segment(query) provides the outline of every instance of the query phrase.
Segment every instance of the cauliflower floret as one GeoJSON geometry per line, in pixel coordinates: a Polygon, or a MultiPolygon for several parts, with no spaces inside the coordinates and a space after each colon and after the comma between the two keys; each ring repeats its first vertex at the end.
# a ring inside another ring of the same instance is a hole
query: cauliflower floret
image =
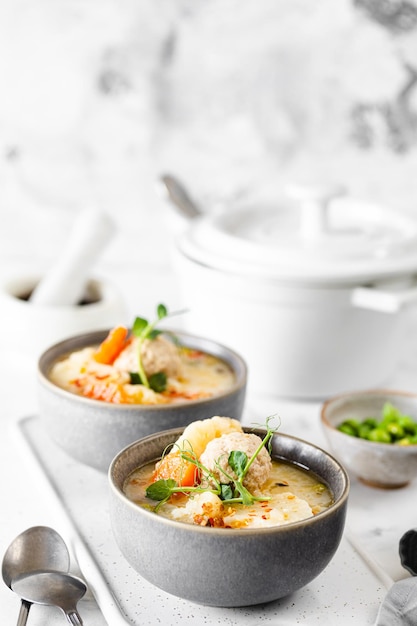
{"type": "MultiPolygon", "coordinates": [[[[200,462],[217,478],[219,482],[227,484],[229,481],[224,473],[220,470],[218,466],[222,469],[230,476],[237,478],[235,473],[230,466],[228,462],[229,453],[232,451],[241,451],[247,454],[248,459],[252,457],[262,441],[257,435],[237,432],[231,432],[209,442],[206,447],[200,458],[200,462]]],[[[269,476],[272,468],[272,464],[270,456],[267,450],[263,447],[249,469],[244,479],[243,484],[250,492],[261,488],[269,476]]]]}
{"type": "Polygon", "coordinates": [[[232,509],[230,515],[227,510],[224,516],[224,524],[233,528],[242,528],[279,526],[308,518],[313,516],[313,512],[307,501],[298,497],[290,492],[285,492],[274,496],[274,502],[258,502],[249,507],[245,507],[232,509]]]}
{"type": "Polygon", "coordinates": [[[196,494],[190,498],[185,507],[178,509],[175,517],[180,521],[184,521],[202,526],[223,526],[224,505],[218,496],[210,492],[204,492],[196,494]]]}
{"type": "MultiPolygon", "coordinates": [[[[180,376],[181,366],[181,361],[177,346],[160,334],[154,339],[146,339],[142,345],[141,354],[142,363],[147,377],[159,372],[164,372],[169,377],[174,378],[180,376]]],[[[121,353],[118,358],[114,361],[114,366],[119,369],[132,372],[138,372],[137,339],[134,339],[121,353]]]]}
{"type": "Polygon", "coordinates": [[[129,372],[138,372],[137,344],[137,340],[131,340],[125,348],[121,352],[118,357],[113,361],[113,366],[119,370],[129,372]]]}
{"type": "Polygon", "coordinates": [[[196,457],[199,458],[210,441],[223,435],[232,432],[244,432],[239,421],[233,418],[221,416],[212,416],[214,417],[195,421],[188,425],[175,443],[172,449],[172,453],[179,449],[186,450],[191,450],[196,457]]]}

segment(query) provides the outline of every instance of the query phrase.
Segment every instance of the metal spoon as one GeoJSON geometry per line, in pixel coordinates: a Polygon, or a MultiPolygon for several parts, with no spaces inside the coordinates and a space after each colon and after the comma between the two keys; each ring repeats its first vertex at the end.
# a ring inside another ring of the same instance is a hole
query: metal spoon
{"type": "MultiPolygon", "coordinates": [[[[415,624],[417,616],[416,612],[417,602],[416,598],[417,590],[416,583],[413,578],[405,578],[394,583],[389,590],[380,606],[375,624],[375,626],[385,626],[388,624],[395,626],[402,624],[415,624]]],[[[399,543],[399,553],[402,566],[413,576],[417,576],[417,529],[411,529],[402,536],[399,543]]]]}
{"type": "Polygon", "coordinates": [[[399,552],[402,566],[411,574],[414,576],[417,576],[417,529],[409,529],[401,538],[399,544],[399,552]]]}
{"type": "MultiPolygon", "coordinates": [[[[3,579],[7,586],[12,589],[12,581],[19,576],[41,570],[58,570],[66,572],[69,568],[70,559],[67,547],[60,535],[54,529],[44,526],[36,526],[28,529],[16,537],[7,549],[4,555],[2,565],[2,573],[3,579]]],[[[31,602],[22,599],[17,626],[25,626],[28,618],[31,602]]]]}
{"type": "Polygon", "coordinates": [[[182,216],[188,218],[188,219],[197,217],[203,214],[202,212],[195,202],[190,196],[183,185],[173,176],[168,174],[166,174],[161,176],[160,180],[162,184],[162,188],[170,201],[179,211],[182,216]]]}
{"type": "Polygon", "coordinates": [[[83,597],[87,590],[87,587],[83,580],[71,574],[57,571],[52,571],[48,572],[40,572],[31,574],[17,578],[12,583],[12,589],[27,601],[38,604],[56,606],[62,610],[70,624],[74,626],[82,626],[83,622],[77,610],[77,602],[83,597]]]}

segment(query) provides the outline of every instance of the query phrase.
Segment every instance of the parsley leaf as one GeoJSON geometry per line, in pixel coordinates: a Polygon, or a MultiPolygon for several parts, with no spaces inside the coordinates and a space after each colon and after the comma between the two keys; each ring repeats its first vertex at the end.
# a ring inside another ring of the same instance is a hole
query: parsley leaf
{"type": "Polygon", "coordinates": [[[160,479],[147,487],[146,492],[146,496],[151,499],[159,501],[168,499],[171,495],[176,487],[178,487],[178,483],[173,479],[160,479]]]}
{"type": "Polygon", "coordinates": [[[234,497],[234,493],[232,488],[230,484],[220,484],[220,492],[219,496],[221,500],[229,500],[233,498],[234,497]]]}
{"type": "Polygon", "coordinates": [[[166,373],[162,371],[152,374],[149,378],[149,384],[150,388],[156,392],[161,393],[166,390],[167,382],[167,378],[166,373]]]}
{"type": "Polygon", "coordinates": [[[238,480],[241,480],[241,478],[244,473],[248,459],[246,453],[238,450],[239,451],[231,451],[229,455],[228,462],[230,466],[236,474],[238,476],[238,480]]]}
{"type": "Polygon", "coordinates": [[[142,346],[145,340],[148,339],[153,340],[159,335],[161,331],[155,329],[156,324],[162,319],[168,316],[168,312],[167,307],[163,304],[159,304],[157,307],[157,319],[151,322],[141,317],[136,317],[132,327],[132,334],[138,338],[138,374],[143,385],[156,391],[163,391],[166,386],[166,375],[165,378],[165,383],[163,383],[159,374],[155,383],[154,383],[157,388],[153,387],[145,372],[142,361],[141,354],[142,346]]]}
{"type": "Polygon", "coordinates": [[[136,372],[129,372],[130,381],[130,384],[134,385],[141,384],[141,379],[138,373],[136,372]]]}

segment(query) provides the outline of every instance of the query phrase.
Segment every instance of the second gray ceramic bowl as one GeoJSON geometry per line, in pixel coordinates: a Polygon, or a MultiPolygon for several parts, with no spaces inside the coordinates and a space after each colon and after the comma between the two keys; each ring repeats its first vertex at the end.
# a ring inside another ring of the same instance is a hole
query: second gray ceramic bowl
{"type": "Polygon", "coordinates": [[[176,427],[185,427],[191,422],[216,415],[227,416],[240,419],[243,411],[247,379],[247,368],[245,362],[237,353],[222,345],[207,339],[175,331],[175,335],[183,345],[209,353],[222,359],[231,366],[236,375],[235,385],[228,391],[208,399],[190,401],[173,405],[131,405],[113,404],[76,395],[61,388],[49,380],[49,373],[54,363],[74,351],[93,345],[97,345],[109,334],[107,330],[75,336],[50,347],[41,357],[38,366],[38,398],[41,422],[52,439],[67,453],[76,460],[106,473],[111,461],[118,452],[132,442],[153,433],[176,427]]]}
{"type": "MultiPolygon", "coordinates": [[[[176,429],[150,436],[131,445],[116,456],[109,469],[111,523],[116,541],[122,553],[136,572],[147,580],[168,593],[201,604],[223,607],[237,607],[269,602],[285,596],[306,585],[321,573],[336,552],[343,533],[349,489],[349,479],[344,469],[332,456],[310,443],[290,436],[274,434],[272,444],[272,455],[289,460],[311,469],[331,488],[335,503],[312,518],[278,527],[251,529],[230,529],[206,527],[173,521],[158,515],[135,504],[126,497],[122,491],[125,480],[135,468],[160,458],[166,446],[173,443],[183,430],[176,429]]],[[[264,436],[266,431],[244,428],[245,432],[252,432],[264,436]]]]}

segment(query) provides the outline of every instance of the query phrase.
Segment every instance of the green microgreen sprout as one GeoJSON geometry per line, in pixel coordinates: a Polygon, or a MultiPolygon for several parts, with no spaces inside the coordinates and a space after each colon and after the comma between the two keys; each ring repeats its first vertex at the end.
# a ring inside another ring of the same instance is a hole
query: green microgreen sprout
{"type": "Polygon", "coordinates": [[[148,377],[146,374],[143,364],[141,354],[143,344],[146,339],[153,340],[163,332],[155,328],[162,319],[182,312],[178,312],[169,314],[167,307],[163,304],[158,304],[157,309],[157,314],[156,319],[151,322],[141,317],[136,317],[133,324],[131,332],[134,336],[138,338],[138,373],[134,372],[130,373],[131,384],[142,384],[146,387],[160,393],[166,389],[167,381],[166,373],[162,371],[155,373],[148,377]]]}
{"type": "Polygon", "coordinates": [[[203,483],[210,481],[212,486],[207,487],[200,484],[190,487],[181,486],[173,479],[161,479],[148,486],[146,490],[146,496],[153,500],[159,500],[154,509],[155,512],[176,493],[198,493],[209,492],[218,496],[225,504],[238,503],[249,506],[258,501],[265,501],[271,499],[267,497],[256,497],[243,485],[244,478],[263,447],[267,448],[271,452],[270,446],[272,437],[279,426],[271,428],[270,422],[273,417],[268,417],[266,421],[267,432],[250,459],[244,451],[233,450],[229,453],[228,462],[237,477],[230,476],[219,464],[219,459],[215,462],[217,469],[229,480],[227,484],[221,483],[210,470],[200,463],[192,451],[180,449],[180,455],[182,459],[195,465],[204,479],[203,483]]]}

